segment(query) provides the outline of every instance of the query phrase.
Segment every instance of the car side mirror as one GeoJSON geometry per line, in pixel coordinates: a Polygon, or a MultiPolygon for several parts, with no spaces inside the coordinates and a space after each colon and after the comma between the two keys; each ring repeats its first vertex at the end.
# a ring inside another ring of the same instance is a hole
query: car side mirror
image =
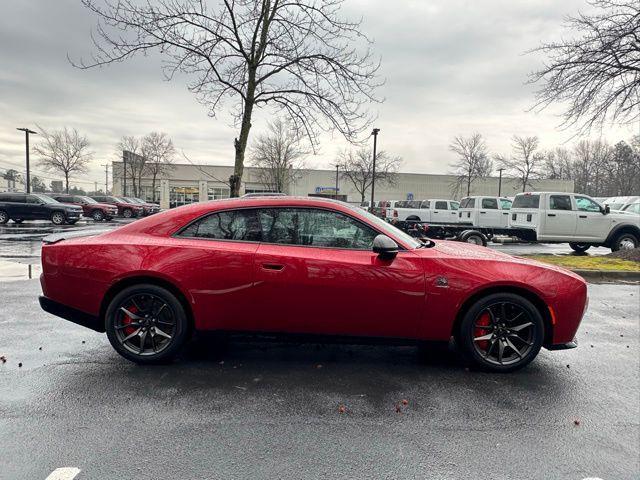
{"type": "Polygon", "coordinates": [[[609,205],[605,205],[604,208],[601,208],[601,213],[605,215],[610,213],[610,209],[609,205]]]}
{"type": "Polygon", "coordinates": [[[395,258],[398,252],[398,246],[396,242],[388,236],[380,234],[374,238],[373,243],[373,252],[378,254],[381,259],[386,260],[391,260],[395,258]]]}

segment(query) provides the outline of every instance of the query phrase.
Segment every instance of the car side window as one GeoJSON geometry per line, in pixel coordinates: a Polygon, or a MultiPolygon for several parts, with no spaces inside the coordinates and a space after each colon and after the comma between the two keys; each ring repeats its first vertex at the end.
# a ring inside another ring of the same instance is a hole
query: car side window
{"type": "Polygon", "coordinates": [[[430,207],[430,201],[427,200],[422,202],[420,208],[423,209],[429,209],[430,207]]]}
{"type": "Polygon", "coordinates": [[[28,195],[26,198],[26,203],[31,204],[38,204],[42,203],[42,201],[36,197],[32,195],[28,195]]]}
{"type": "Polygon", "coordinates": [[[512,202],[510,200],[506,199],[500,199],[501,206],[502,210],[510,210],[512,206],[512,202]]]}
{"type": "Polygon", "coordinates": [[[595,202],[587,197],[575,196],[576,206],[579,211],[592,212],[600,212],[600,205],[595,202]]]}
{"type": "Polygon", "coordinates": [[[460,205],[458,202],[450,202],[450,209],[453,210],[458,210],[460,205]]]}
{"type": "Polygon", "coordinates": [[[550,210],[572,210],[571,200],[570,196],[566,195],[550,195],[550,210]]]}
{"type": "Polygon", "coordinates": [[[498,204],[497,199],[493,198],[483,198],[482,201],[481,208],[486,209],[498,209],[498,204]]]}
{"type": "Polygon", "coordinates": [[[435,204],[435,209],[438,210],[447,210],[447,202],[445,201],[436,201],[435,204]]]}
{"type": "Polygon", "coordinates": [[[195,238],[229,240],[252,241],[261,241],[261,230],[254,210],[232,210],[211,214],[192,223],[180,232],[177,236],[195,238]]]}
{"type": "Polygon", "coordinates": [[[327,210],[317,209],[288,208],[259,209],[258,214],[262,231],[263,241],[267,243],[347,249],[371,249],[377,232],[356,220],[341,213],[327,210]]]}

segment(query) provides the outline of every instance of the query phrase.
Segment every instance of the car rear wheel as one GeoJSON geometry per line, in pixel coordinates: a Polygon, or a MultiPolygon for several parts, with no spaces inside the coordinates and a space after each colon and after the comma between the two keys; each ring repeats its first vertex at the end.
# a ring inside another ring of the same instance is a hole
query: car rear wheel
{"type": "Polygon", "coordinates": [[[0,210],[0,224],[4,224],[8,222],[9,218],[9,216],[6,211],[0,210]]]}
{"type": "Polygon", "coordinates": [[[148,284],[143,284],[129,287],[118,293],[110,303],[106,313],[105,324],[108,339],[116,351],[121,355],[131,361],[142,364],[161,363],[173,358],[185,344],[189,335],[189,326],[187,316],[183,306],[172,293],[161,287],[148,284]]]}
{"type": "Polygon", "coordinates": [[[481,369],[496,372],[510,372],[524,367],[536,357],[542,345],[544,337],[544,324],[541,314],[531,302],[517,294],[505,293],[491,294],[479,300],[467,311],[460,325],[458,339],[467,358],[481,369]]]}
{"type": "Polygon", "coordinates": [[[616,237],[611,246],[611,250],[615,252],[619,250],[631,250],[637,248],[639,244],[639,240],[634,234],[630,233],[622,233],[616,237]]]}
{"type": "Polygon", "coordinates": [[[54,225],[60,225],[64,224],[66,220],[66,216],[61,212],[54,212],[51,216],[51,220],[54,225]]]}
{"type": "Polygon", "coordinates": [[[130,209],[124,209],[123,212],[123,217],[126,218],[132,218],[133,216],[133,211],[130,209]]]}
{"type": "Polygon", "coordinates": [[[591,245],[586,244],[582,244],[571,242],[569,244],[570,248],[577,252],[581,253],[587,251],[590,247],[591,245]]]}
{"type": "Polygon", "coordinates": [[[94,210],[91,215],[94,221],[99,222],[104,220],[105,216],[102,210],[94,210]]]}

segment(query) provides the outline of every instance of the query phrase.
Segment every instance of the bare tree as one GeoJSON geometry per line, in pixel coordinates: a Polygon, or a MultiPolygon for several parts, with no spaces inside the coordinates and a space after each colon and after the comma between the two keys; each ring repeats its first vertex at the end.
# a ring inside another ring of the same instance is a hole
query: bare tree
{"type": "Polygon", "coordinates": [[[123,136],[116,145],[115,151],[115,155],[119,160],[123,161],[123,169],[125,177],[131,180],[132,191],[134,197],[139,196],[140,184],[145,168],[146,160],[142,153],[141,141],[138,137],[130,136],[123,136]]]}
{"type": "Polygon", "coordinates": [[[302,147],[299,136],[295,130],[287,123],[279,119],[268,124],[267,133],[258,136],[251,149],[251,156],[252,164],[259,168],[258,176],[263,186],[270,191],[281,192],[287,192],[290,184],[295,183],[299,175],[299,169],[303,166],[302,161],[308,152],[302,147]]]}
{"type": "Polygon", "coordinates": [[[590,15],[581,14],[567,19],[568,34],[560,41],[544,44],[535,50],[547,55],[547,61],[543,68],[530,75],[529,83],[541,83],[538,93],[536,107],[543,108],[555,102],[569,102],[564,115],[564,125],[581,124],[582,130],[587,130],[596,124],[601,124],[608,118],[615,122],[630,123],[640,119],[640,3],[636,0],[590,0],[590,4],[598,10],[590,15]]]}
{"type": "Polygon", "coordinates": [[[539,175],[539,167],[544,163],[544,155],[537,151],[539,143],[538,136],[526,137],[522,137],[515,135],[512,139],[512,145],[513,151],[512,156],[508,157],[500,155],[496,156],[498,163],[506,169],[508,173],[515,175],[518,179],[524,193],[527,187],[531,185],[531,180],[539,175]]]}
{"type": "Polygon", "coordinates": [[[243,173],[245,154],[254,108],[269,106],[277,113],[287,114],[295,128],[308,136],[313,146],[317,144],[319,130],[336,129],[349,140],[354,140],[369,125],[370,117],[363,111],[370,102],[375,101],[374,90],[381,84],[376,78],[379,63],[372,59],[369,40],[360,31],[361,22],[344,20],[339,14],[344,0],[222,0],[213,8],[201,0],[158,0],[152,3],[133,0],[82,0],[83,4],[98,16],[97,36],[94,41],[96,51],[91,61],[75,64],[81,68],[90,68],[122,61],[135,55],[158,51],[165,56],[166,63],[165,75],[170,80],[178,71],[192,76],[189,88],[214,116],[223,103],[228,100],[240,135],[234,140],[235,158],[234,174],[230,177],[231,195],[238,196],[243,173]]]}
{"type": "Polygon", "coordinates": [[[610,163],[612,154],[610,146],[605,142],[598,140],[594,141],[586,140],[582,140],[575,145],[574,150],[574,162],[573,166],[574,174],[575,190],[579,192],[595,196],[607,195],[608,185],[612,172],[610,163]]]}
{"type": "Polygon", "coordinates": [[[608,163],[608,178],[610,179],[608,195],[616,196],[621,195],[637,195],[640,190],[640,136],[635,136],[630,145],[623,141],[617,143],[611,152],[611,157],[608,163]]]}
{"type": "Polygon", "coordinates": [[[544,155],[544,165],[542,166],[543,176],[546,178],[556,180],[573,180],[574,178],[573,159],[571,153],[567,148],[559,147],[553,150],[547,151],[544,155]]]}
{"type": "MultiPolygon", "coordinates": [[[[362,203],[364,202],[366,191],[370,188],[374,180],[373,169],[373,158],[372,151],[367,148],[362,148],[355,151],[345,151],[340,154],[337,161],[340,169],[342,178],[349,181],[360,195],[362,203]]],[[[402,160],[399,156],[392,156],[383,151],[376,153],[376,162],[375,181],[376,185],[394,185],[397,181],[397,173],[402,160]]]]}
{"type": "Polygon", "coordinates": [[[457,196],[463,188],[466,188],[466,196],[470,195],[472,184],[479,178],[483,178],[489,176],[493,169],[493,164],[488,155],[486,144],[481,134],[475,133],[468,137],[456,136],[453,141],[449,146],[450,150],[458,155],[458,159],[450,165],[457,178],[453,186],[457,196]]]}
{"type": "MultiPolygon", "coordinates": [[[[151,176],[152,182],[151,188],[153,201],[156,201],[156,184],[158,177],[165,175],[175,168],[173,164],[176,150],[171,139],[166,133],[158,132],[151,132],[143,137],[141,143],[141,149],[142,155],[145,161],[143,174],[151,176]]],[[[139,194],[143,193],[139,187],[139,194]]]]}
{"type": "Polygon", "coordinates": [[[76,173],[82,173],[86,172],[88,163],[92,158],[93,154],[89,149],[89,142],[86,136],[79,134],[77,130],[65,128],[57,131],[49,132],[39,126],[41,141],[33,147],[33,152],[39,156],[39,163],[45,170],[62,174],[65,178],[65,189],[68,194],[69,190],[69,178],[76,173]]]}

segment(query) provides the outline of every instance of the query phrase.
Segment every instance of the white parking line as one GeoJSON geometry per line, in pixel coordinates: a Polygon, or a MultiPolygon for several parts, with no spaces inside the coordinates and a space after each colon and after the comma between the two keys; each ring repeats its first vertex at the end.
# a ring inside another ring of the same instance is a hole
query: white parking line
{"type": "Polygon", "coordinates": [[[45,480],[72,480],[79,474],[81,470],[75,467],[61,467],[63,468],[58,468],[51,473],[45,480]]]}

